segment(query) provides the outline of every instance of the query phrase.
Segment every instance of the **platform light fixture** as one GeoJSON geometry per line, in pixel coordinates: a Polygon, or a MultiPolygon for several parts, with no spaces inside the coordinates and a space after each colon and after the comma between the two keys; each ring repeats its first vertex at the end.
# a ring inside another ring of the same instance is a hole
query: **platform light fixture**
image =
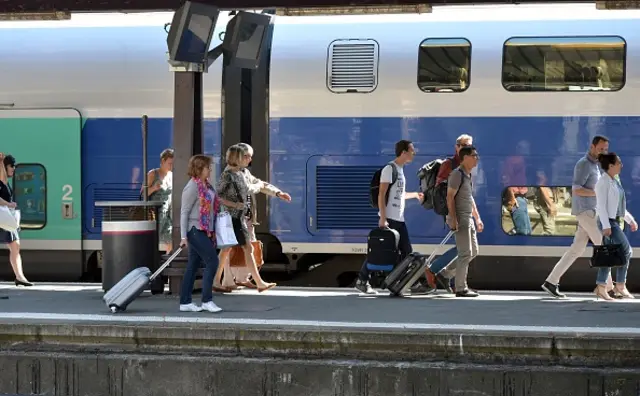
{"type": "Polygon", "coordinates": [[[335,15],[360,15],[383,14],[432,13],[432,6],[428,4],[402,5],[371,5],[332,7],[313,7],[291,8],[285,7],[276,9],[276,15],[281,16],[312,16],[335,15]]]}
{"type": "Polygon", "coordinates": [[[173,19],[169,27],[167,38],[167,43],[170,61],[181,62],[205,63],[209,47],[219,14],[218,7],[207,4],[187,1],[174,13],[173,19]]]}
{"type": "Polygon", "coordinates": [[[605,1],[596,1],[596,8],[600,10],[615,10],[636,9],[640,9],[640,0],[607,0],[605,1]]]}

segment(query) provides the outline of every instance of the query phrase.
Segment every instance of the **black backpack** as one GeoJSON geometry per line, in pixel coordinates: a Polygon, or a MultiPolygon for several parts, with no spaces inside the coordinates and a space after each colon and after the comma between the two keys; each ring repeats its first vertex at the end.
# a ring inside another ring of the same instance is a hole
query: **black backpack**
{"type": "MultiPolygon", "coordinates": [[[[369,198],[371,207],[379,209],[378,204],[378,198],[380,187],[380,182],[381,174],[384,168],[384,166],[375,172],[370,183],[370,196],[369,198]]],[[[385,204],[388,203],[389,196],[390,192],[390,187],[396,183],[398,176],[397,165],[393,161],[386,164],[392,166],[392,181],[386,193],[385,198],[385,204]]]]}
{"type": "Polygon", "coordinates": [[[421,191],[424,195],[424,200],[422,205],[425,209],[429,210],[433,209],[436,214],[444,216],[448,215],[447,199],[448,179],[443,180],[440,184],[436,185],[437,175],[442,164],[446,161],[452,161],[452,171],[456,169],[458,165],[453,157],[442,159],[436,159],[424,165],[418,172],[418,177],[421,191]]]}

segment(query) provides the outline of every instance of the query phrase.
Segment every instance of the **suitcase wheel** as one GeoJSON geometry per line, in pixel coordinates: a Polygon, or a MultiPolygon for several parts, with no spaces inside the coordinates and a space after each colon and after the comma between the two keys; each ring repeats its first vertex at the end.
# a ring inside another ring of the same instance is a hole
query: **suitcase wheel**
{"type": "Polygon", "coordinates": [[[109,306],[111,313],[115,313],[124,311],[124,309],[121,309],[117,306],[112,304],[112,305],[109,306]]]}

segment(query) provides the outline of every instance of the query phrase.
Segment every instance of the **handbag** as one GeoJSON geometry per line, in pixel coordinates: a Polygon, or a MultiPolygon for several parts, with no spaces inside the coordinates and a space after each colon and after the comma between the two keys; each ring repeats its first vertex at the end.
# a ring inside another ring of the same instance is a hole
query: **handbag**
{"type": "Polygon", "coordinates": [[[5,206],[0,206],[0,228],[8,231],[15,232],[19,229],[19,225],[18,221],[12,210],[5,206]]]}
{"type": "Polygon", "coordinates": [[[610,243],[611,241],[609,237],[604,237],[602,245],[593,247],[593,253],[590,262],[590,266],[593,268],[611,268],[624,266],[626,259],[622,244],[616,244],[610,243]]]}
{"type": "Polygon", "coordinates": [[[235,235],[232,222],[232,218],[229,212],[224,211],[218,213],[216,217],[215,228],[217,249],[222,249],[239,245],[235,235]]]}
{"type": "MultiPolygon", "coordinates": [[[[229,257],[231,267],[244,267],[246,266],[244,258],[244,251],[241,246],[236,246],[231,249],[229,257]]],[[[253,247],[253,253],[254,259],[259,270],[264,263],[263,256],[263,243],[260,241],[253,241],[251,243],[253,247]]]]}

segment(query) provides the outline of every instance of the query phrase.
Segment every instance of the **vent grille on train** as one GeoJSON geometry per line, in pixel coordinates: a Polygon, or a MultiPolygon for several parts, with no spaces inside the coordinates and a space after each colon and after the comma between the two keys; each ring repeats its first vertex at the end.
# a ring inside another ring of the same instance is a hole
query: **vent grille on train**
{"type": "Polygon", "coordinates": [[[317,166],[316,171],[316,229],[368,229],[375,228],[378,223],[378,211],[369,205],[369,189],[371,179],[380,166],[317,166]]]}
{"type": "MultiPolygon", "coordinates": [[[[140,200],[140,186],[124,187],[122,184],[117,187],[109,187],[95,188],[93,191],[93,202],[100,201],[136,201],[140,200]]],[[[93,211],[93,228],[101,229],[103,210],[103,208],[94,206],[93,211]]]]}
{"type": "Polygon", "coordinates": [[[337,40],[331,43],[329,50],[328,69],[327,75],[329,88],[332,92],[341,93],[349,92],[358,93],[366,93],[371,92],[377,87],[378,63],[378,45],[376,41],[372,40],[337,40]]]}

